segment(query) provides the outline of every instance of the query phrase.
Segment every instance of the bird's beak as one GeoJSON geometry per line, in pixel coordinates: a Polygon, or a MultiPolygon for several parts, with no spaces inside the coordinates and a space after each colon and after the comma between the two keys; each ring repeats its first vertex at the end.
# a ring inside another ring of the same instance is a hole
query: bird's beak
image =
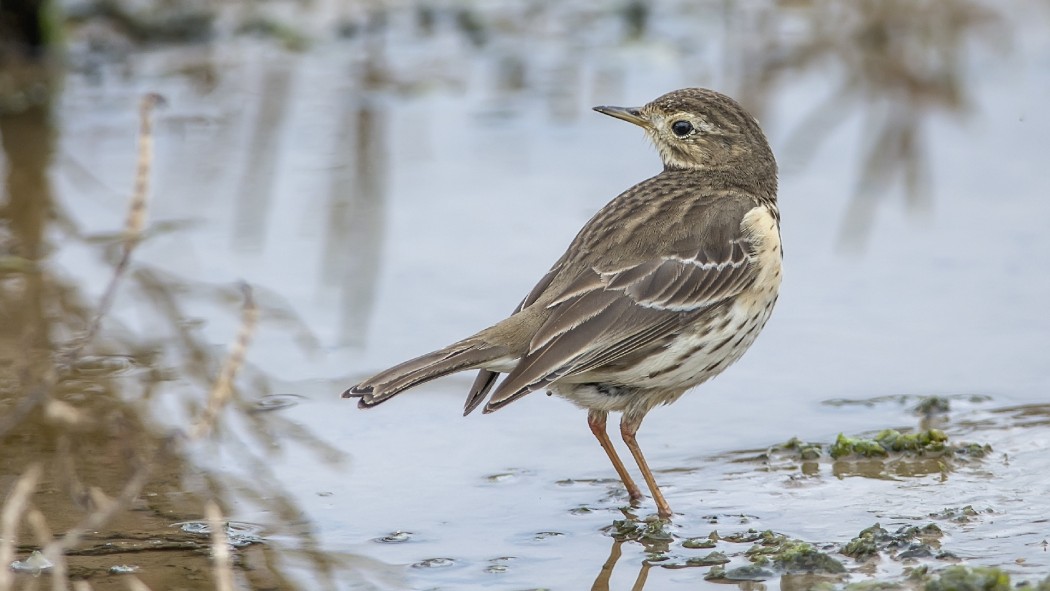
{"type": "Polygon", "coordinates": [[[610,106],[597,106],[592,109],[598,112],[638,125],[645,128],[650,127],[650,122],[643,116],[640,108],[629,108],[610,106]]]}

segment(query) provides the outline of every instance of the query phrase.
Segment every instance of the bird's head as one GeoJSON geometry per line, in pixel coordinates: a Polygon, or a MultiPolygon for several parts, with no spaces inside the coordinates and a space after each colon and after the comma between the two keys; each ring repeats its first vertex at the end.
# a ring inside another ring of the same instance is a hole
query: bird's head
{"type": "Polygon", "coordinates": [[[597,106],[594,110],[641,126],[655,145],[666,169],[697,170],[753,169],[771,167],[775,175],[775,163],[770,147],[756,120],[732,98],[711,90],[698,88],[687,88],[668,93],[641,107],[597,106]]]}

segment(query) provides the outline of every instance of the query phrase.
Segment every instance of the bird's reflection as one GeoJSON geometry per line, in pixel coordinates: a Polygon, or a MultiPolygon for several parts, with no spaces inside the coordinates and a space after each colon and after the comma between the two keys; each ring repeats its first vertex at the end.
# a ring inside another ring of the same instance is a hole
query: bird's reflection
{"type": "MultiPolygon", "coordinates": [[[[622,555],[622,545],[626,542],[614,539],[610,551],[609,556],[603,564],[597,577],[591,587],[591,591],[611,591],[610,582],[613,570],[622,555]]],[[[630,588],[633,591],[640,591],[644,588],[651,566],[647,561],[643,561],[634,582],[630,588]]]]}
{"type": "MultiPolygon", "coordinates": [[[[649,551],[660,553],[668,551],[667,544],[656,543],[655,547],[652,543],[642,541],[613,538],[611,547],[608,556],[602,565],[591,587],[591,591],[622,591],[628,587],[617,588],[612,585],[612,578],[614,570],[623,555],[623,546],[627,543],[640,543],[649,551]]],[[[825,579],[811,575],[784,575],[781,579],[781,588],[794,590],[808,589],[825,579]]],[[[637,573],[628,591],[641,591],[646,588],[651,568],[660,564],[644,558],[637,567],[637,573]]],[[[736,588],[742,591],[766,591],[767,585],[761,581],[719,581],[728,584],[735,584],[736,588]]],[[[702,577],[701,570],[697,568],[698,578],[702,577]]],[[[631,568],[630,564],[625,564],[622,568],[631,568]]]]}

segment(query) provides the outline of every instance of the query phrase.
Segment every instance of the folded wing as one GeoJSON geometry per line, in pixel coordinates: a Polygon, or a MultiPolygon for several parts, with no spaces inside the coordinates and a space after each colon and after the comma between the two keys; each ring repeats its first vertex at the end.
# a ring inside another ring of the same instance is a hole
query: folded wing
{"type": "Polygon", "coordinates": [[[567,285],[556,298],[546,304],[552,313],[532,339],[529,350],[516,367],[496,389],[485,408],[485,412],[491,412],[534,390],[540,389],[557,380],[595,370],[656,343],[694,321],[709,308],[739,294],[755,280],[756,272],[751,256],[751,243],[743,231],[709,233],[701,229],[691,239],[682,241],[671,255],[619,265],[595,264],[567,285]]]}

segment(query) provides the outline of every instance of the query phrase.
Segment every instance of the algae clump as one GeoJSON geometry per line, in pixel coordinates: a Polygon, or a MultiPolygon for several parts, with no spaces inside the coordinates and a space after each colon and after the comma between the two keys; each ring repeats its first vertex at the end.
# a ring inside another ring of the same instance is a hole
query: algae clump
{"type": "Polygon", "coordinates": [[[818,550],[811,544],[766,530],[760,533],[760,537],[752,547],[744,554],[757,566],[771,566],[777,573],[820,573],[841,574],[846,572],[846,568],[841,562],[818,550]]]}
{"type": "Polygon", "coordinates": [[[924,588],[925,591],[1011,591],[1010,576],[1001,569],[994,567],[978,567],[952,566],[942,570],[931,580],[927,582],[924,588]]]}
{"type": "Polygon", "coordinates": [[[713,566],[725,564],[730,562],[730,560],[723,552],[714,551],[702,557],[694,557],[687,559],[686,564],[689,566],[713,566]]]}
{"type": "Polygon", "coordinates": [[[916,433],[905,434],[893,429],[885,429],[871,439],[848,437],[840,433],[835,442],[830,448],[829,452],[834,459],[853,454],[865,457],[883,457],[888,456],[889,452],[900,452],[931,453],[944,452],[947,448],[948,437],[944,432],[938,429],[930,429],[916,433]]]}

